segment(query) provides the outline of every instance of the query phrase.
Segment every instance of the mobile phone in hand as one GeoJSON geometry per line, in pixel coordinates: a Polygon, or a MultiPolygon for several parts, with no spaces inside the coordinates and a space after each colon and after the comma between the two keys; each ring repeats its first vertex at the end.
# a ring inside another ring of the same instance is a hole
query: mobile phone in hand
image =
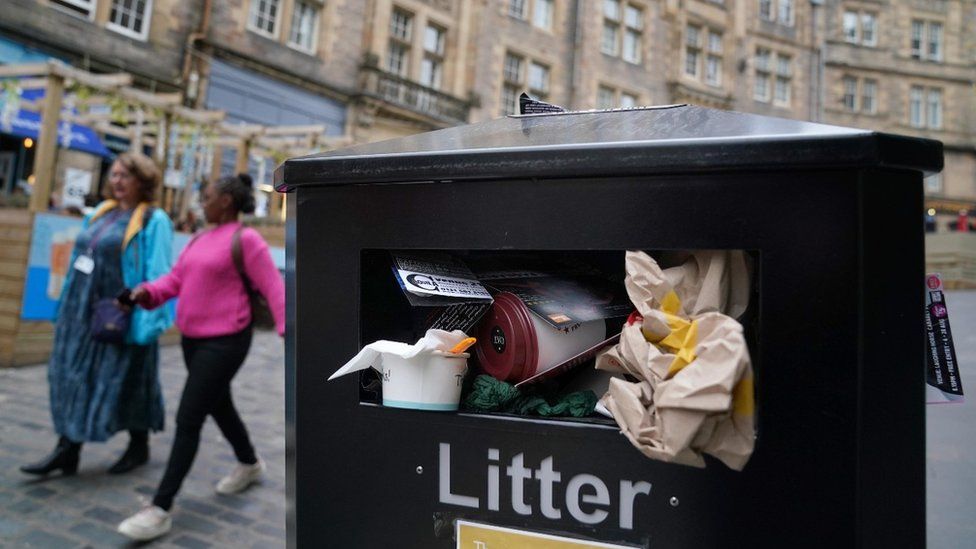
{"type": "Polygon", "coordinates": [[[116,296],[116,300],[123,306],[131,307],[135,306],[135,302],[131,299],[131,289],[125,288],[116,296]]]}

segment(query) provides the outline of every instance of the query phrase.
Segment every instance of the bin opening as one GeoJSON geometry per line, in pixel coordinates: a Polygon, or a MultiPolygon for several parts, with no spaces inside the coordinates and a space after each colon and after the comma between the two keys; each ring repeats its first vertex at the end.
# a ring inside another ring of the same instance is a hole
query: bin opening
{"type": "MultiPolygon", "coordinates": [[[[365,249],[361,251],[360,347],[382,340],[414,344],[432,328],[461,331],[479,340],[469,352],[467,375],[463,375],[459,412],[502,417],[532,417],[599,425],[616,425],[598,399],[605,395],[611,375],[625,379],[631,376],[594,369],[596,355],[618,342],[623,327],[636,313],[625,283],[625,250],[403,250],[365,249]]],[[[744,285],[745,299],[736,316],[743,327],[748,352],[755,358],[758,331],[758,251],[743,251],[739,256],[748,267],[744,285]]],[[[359,403],[384,406],[383,374],[369,367],[359,373],[359,403]]],[[[664,269],[687,263],[695,251],[659,250],[646,252],[664,269]]],[[[386,408],[407,407],[430,408],[392,405],[388,398],[386,408]]]]}

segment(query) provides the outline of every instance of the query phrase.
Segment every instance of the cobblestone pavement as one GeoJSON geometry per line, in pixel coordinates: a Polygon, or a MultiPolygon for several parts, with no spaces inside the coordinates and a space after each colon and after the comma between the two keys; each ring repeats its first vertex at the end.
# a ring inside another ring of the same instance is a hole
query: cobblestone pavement
{"type": "MultiPolygon", "coordinates": [[[[71,477],[53,476],[39,480],[20,473],[18,466],[44,457],[55,445],[48,408],[46,369],[44,365],[0,370],[0,547],[101,548],[131,546],[125,538],[115,532],[117,524],[149,499],[162,475],[173,437],[173,418],[186,374],[178,344],[161,348],[161,376],[167,412],[166,430],[151,437],[151,463],[120,477],[104,473],[126,447],[128,436],[122,432],[105,444],[89,444],[83,447],[78,475],[71,477]]],[[[173,508],[173,530],[167,536],[147,545],[154,548],[202,548],[213,547],[270,548],[285,547],[285,467],[283,345],[279,337],[269,332],[257,332],[248,359],[233,382],[234,398],[260,456],[269,464],[265,481],[236,496],[223,496],[215,493],[213,485],[235,465],[234,454],[211,419],[206,423],[196,461],[173,508]]]]}

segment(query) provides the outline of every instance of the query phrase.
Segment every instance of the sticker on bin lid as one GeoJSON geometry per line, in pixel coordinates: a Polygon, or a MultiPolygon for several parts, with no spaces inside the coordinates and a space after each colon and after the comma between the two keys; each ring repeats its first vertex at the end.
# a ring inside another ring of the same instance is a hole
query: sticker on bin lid
{"type": "Polygon", "coordinates": [[[521,379],[524,374],[534,372],[538,355],[536,344],[535,329],[528,310],[522,301],[511,293],[503,292],[495,295],[495,301],[481,322],[477,337],[476,352],[481,368],[488,374],[500,380],[512,380],[521,379]]]}
{"type": "Polygon", "coordinates": [[[639,546],[633,545],[626,545],[559,536],[461,520],[456,520],[456,549],[520,549],[525,548],[554,549],[632,549],[639,546]]]}

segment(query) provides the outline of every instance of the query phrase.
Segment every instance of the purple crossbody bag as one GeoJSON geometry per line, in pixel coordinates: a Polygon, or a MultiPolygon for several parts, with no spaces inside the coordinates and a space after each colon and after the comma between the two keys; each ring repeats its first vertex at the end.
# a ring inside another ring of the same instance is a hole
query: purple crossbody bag
{"type": "MultiPolygon", "coordinates": [[[[116,297],[97,299],[93,305],[90,327],[91,337],[96,341],[115,344],[123,344],[128,331],[132,312],[124,310],[118,306],[116,297]]],[[[142,225],[146,225],[153,208],[148,208],[142,225]]],[[[101,234],[101,230],[95,236],[90,247],[93,248],[101,234]]]]}

